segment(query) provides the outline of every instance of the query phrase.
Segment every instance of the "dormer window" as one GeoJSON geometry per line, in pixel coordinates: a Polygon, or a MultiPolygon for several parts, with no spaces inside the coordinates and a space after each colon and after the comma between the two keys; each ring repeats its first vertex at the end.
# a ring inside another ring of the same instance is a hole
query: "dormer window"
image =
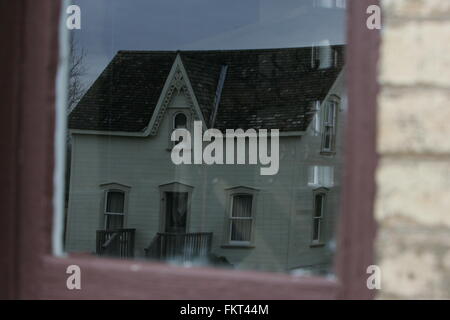
{"type": "Polygon", "coordinates": [[[187,118],[185,114],[183,113],[176,113],[174,117],[174,124],[173,129],[187,128],[187,118]]]}
{"type": "Polygon", "coordinates": [[[323,153],[331,153],[335,152],[336,128],[337,119],[338,102],[337,98],[333,98],[325,103],[323,110],[323,114],[322,137],[322,147],[321,149],[323,153]]]}
{"type": "MultiPolygon", "coordinates": [[[[170,133],[171,135],[173,131],[177,129],[187,129],[187,117],[185,113],[182,112],[178,112],[174,114],[173,119],[173,125],[172,130],[170,133]]],[[[181,141],[172,141],[172,147],[178,144],[181,141]]]]}
{"type": "Polygon", "coordinates": [[[312,69],[325,69],[333,67],[335,62],[334,61],[335,57],[333,51],[334,51],[328,40],[324,40],[315,45],[311,49],[311,65],[312,69]]]}

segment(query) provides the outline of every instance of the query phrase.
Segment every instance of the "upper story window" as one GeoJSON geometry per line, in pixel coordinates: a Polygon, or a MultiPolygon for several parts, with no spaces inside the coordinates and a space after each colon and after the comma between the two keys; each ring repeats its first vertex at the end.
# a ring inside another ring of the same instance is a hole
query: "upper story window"
{"type": "Polygon", "coordinates": [[[124,225],[125,201],[125,192],[118,190],[108,190],[106,193],[105,210],[104,215],[105,213],[105,229],[108,230],[122,229],[124,225]]]}
{"type": "Polygon", "coordinates": [[[174,116],[174,122],[173,129],[187,128],[187,118],[185,114],[183,113],[176,113],[174,116]]]}
{"type": "Polygon", "coordinates": [[[337,113],[338,107],[338,102],[336,98],[334,98],[324,103],[323,114],[322,139],[322,149],[321,147],[322,152],[331,153],[335,152],[336,136],[337,113]]]}
{"type": "MultiPolygon", "coordinates": [[[[174,114],[173,119],[173,126],[172,131],[178,129],[187,129],[187,117],[185,113],[181,112],[178,112],[174,114]]],[[[172,147],[178,144],[180,142],[178,141],[171,141],[172,147]]],[[[172,133],[171,131],[170,134],[172,133]]]]}

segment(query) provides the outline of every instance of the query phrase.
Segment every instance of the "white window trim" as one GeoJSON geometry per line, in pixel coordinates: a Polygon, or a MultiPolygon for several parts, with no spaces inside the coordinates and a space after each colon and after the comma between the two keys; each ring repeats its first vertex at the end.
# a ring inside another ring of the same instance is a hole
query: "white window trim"
{"type": "Polygon", "coordinates": [[[176,129],[177,129],[175,125],[175,120],[177,116],[181,114],[185,116],[186,118],[186,129],[188,129],[188,119],[189,119],[187,114],[185,112],[181,111],[177,111],[173,114],[172,119],[172,131],[176,129]]]}

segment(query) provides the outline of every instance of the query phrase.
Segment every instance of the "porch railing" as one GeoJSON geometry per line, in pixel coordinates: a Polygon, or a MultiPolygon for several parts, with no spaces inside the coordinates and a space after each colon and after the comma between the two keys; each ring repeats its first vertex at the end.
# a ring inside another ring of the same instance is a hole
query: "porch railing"
{"type": "Polygon", "coordinates": [[[193,260],[199,258],[206,257],[211,253],[212,237],[213,233],[201,232],[195,233],[157,233],[149,247],[145,249],[146,255],[148,258],[166,260],[176,259],[184,262],[193,260]]]}
{"type": "Polygon", "coordinates": [[[96,237],[96,251],[97,255],[104,256],[108,256],[122,258],[130,258],[134,257],[134,249],[135,229],[119,229],[115,230],[98,230],[96,237]]]}

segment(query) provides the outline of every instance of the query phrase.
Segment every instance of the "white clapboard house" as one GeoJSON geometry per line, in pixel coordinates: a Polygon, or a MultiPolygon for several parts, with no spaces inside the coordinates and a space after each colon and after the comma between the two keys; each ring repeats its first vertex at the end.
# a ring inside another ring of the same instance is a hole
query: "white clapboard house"
{"type": "Polygon", "coordinates": [[[69,125],[72,143],[70,181],[65,243],[68,252],[86,252],[125,258],[170,260],[193,263],[204,261],[234,268],[279,271],[303,269],[322,271],[330,266],[334,248],[335,223],[338,215],[342,153],[342,132],[346,105],[344,81],[344,46],[276,49],[205,51],[119,51],[69,115],[69,125]],[[261,164],[188,164],[175,165],[170,158],[174,144],[169,137],[177,127],[192,131],[194,121],[201,121],[204,129],[215,128],[223,132],[227,129],[279,129],[279,171],[273,175],[260,175],[261,164]]]}

